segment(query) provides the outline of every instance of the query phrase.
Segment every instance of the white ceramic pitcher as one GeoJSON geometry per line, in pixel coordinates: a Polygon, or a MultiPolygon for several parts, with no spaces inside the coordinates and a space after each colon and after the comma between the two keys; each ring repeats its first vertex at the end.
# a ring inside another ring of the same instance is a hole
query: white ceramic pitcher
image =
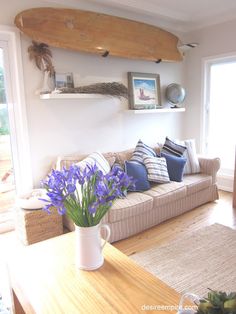
{"type": "Polygon", "coordinates": [[[103,249],[110,237],[110,227],[106,224],[100,224],[90,227],[83,227],[75,226],[76,244],[76,265],[79,269],[88,270],[94,270],[102,266],[104,262],[104,258],[102,252],[103,249]],[[101,230],[102,228],[106,229],[106,234],[107,232],[106,238],[101,245],[101,230]]]}

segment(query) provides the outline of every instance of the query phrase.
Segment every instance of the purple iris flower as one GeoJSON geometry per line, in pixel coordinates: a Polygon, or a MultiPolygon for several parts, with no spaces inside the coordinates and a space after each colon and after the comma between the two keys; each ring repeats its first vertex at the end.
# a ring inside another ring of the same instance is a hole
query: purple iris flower
{"type": "Polygon", "coordinates": [[[73,165],[68,169],[64,168],[60,171],[56,170],[52,170],[51,174],[43,181],[43,186],[46,187],[48,199],[42,199],[46,203],[44,210],[50,213],[51,207],[56,207],[60,215],[66,215],[73,220],[76,225],[81,226],[92,226],[98,224],[102,218],[107,212],[116,198],[123,196],[128,187],[135,183],[133,180],[119,168],[113,170],[105,175],[98,168],[96,164],[92,166],[88,165],[82,169],[78,165],[73,165]],[[76,188],[80,186],[79,190],[76,188]]]}

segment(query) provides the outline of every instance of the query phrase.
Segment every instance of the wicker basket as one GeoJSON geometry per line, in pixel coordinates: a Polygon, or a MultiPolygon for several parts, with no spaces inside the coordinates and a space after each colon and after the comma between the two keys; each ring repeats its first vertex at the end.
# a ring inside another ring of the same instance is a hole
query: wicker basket
{"type": "Polygon", "coordinates": [[[37,242],[51,238],[62,234],[63,232],[62,216],[58,214],[56,209],[54,207],[51,211],[51,215],[41,209],[37,210],[25,210],[17,207],[16,212],[16,232],[19,239],[26,245],[32,244],[37,242]]]}

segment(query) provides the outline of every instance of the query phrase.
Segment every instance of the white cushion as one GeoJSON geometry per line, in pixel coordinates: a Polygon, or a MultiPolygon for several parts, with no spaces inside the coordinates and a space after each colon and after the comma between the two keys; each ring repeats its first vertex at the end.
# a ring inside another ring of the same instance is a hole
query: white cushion
{"type": "Polygon", "coordinates": [[[181,144],[185,146],[187,148],[183,155],[187,160],[184,170],[184,174],[191,174],[198,173],[200,172],[200,168],[199,161],[197,156],[196,149],[195,140],[193,139],[189,139],[187,140],[181,141],[181,144]]]}
{"type": "Polygon", "coordinates": [[[100,170],[105,174],[109,173],[111,169],[110,165],[108,162],[100,152],[94,152],[84,159],[76,164],[78,166],[82,169],[86,169],[84,168],[88,165],[94,166],[96,164],[99,170],[100,170]]]}
{"type": "Polygon", "coordinates": [[[167,168],[166,159],[163,157],[157,157],[147,156],[143,156],[143,162],[147,170],[148,176],[148,180],[153,182],[162,183],[166,183],[170,181],[167,168]]]}

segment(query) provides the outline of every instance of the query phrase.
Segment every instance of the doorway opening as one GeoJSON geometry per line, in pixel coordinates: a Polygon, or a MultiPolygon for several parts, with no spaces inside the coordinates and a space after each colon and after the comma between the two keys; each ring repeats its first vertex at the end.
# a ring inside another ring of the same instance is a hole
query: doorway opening
{"type": "Polygon", "coordinates": [[[220,188],[228,191],[232,191],[235,154],[235,146],[236,142],[235,137],[236,130],[235,117],[236,113],[235,92],[235,87],[236,57],[230,56],[232,57],[224,57],[208,61],[206,65],[206,88],[205,117],[205,150],[209,155],[221,157],[221,166],[218,177],[218,184],[220,188]]]}
{"type": "Polygon", "coordinates": [[[4,63],[3,50],[4,49],[0,48],[0,233],[6,232],[14,229],[14,214],[13,209],[15,201],[16,192],[15,187],[15,183],[13,163],[12,155],[10,130],[9,121],[7,100],[6,93],[5,83],[6,83],[4,72],[4,63]]]}

